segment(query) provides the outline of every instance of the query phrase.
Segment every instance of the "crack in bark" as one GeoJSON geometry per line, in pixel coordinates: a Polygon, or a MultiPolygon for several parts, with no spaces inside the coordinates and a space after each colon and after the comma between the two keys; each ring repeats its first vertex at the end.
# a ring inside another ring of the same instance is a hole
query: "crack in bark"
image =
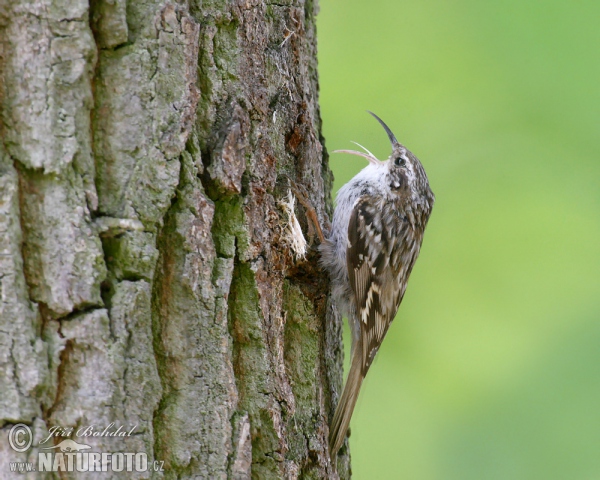
{"type": "MultiPolygon", "coordinates": [[[[65,371],[67,367],[69,357],[73,350],[74,340],[68,339],[65,343],[59,357],[59,362],[57,370],[56,394],[52,405],[46,409],[42,405],[42,418],[46,426],[50,425],[50,420],[63,395],[64,387],[65,371]]],[[[59,332],[60,334],[60,327],[59,332]]]]}

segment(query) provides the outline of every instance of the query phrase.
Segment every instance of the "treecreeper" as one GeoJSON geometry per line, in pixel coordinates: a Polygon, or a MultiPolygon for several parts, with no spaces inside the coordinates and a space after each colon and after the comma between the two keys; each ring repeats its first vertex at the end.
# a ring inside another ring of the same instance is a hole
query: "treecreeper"
{"type": "MultiPolygon", "coordinates": [[[[319,226],[321,262],[331,277],[333,299],[339,311],[348,317],[352,335],[351,364],[349,373],[329,430],[330,456],[333,464],[345,438],[362,383],[402,302],[410,275],[420,251],[426,226],[435,200],[425,170],[417,157],[398,141],[387,125],[375,113],[369,112],[384,127],[393,149],[387,160],[381,161],[359,144],[366,151],[339,150],[335,152],[357,155],[367,159],[369,164],[339,190],[329,235],[323,235],[319,226]]],[[[313,210],[309,216],[314,221],[316,217],[313,210]]]]}

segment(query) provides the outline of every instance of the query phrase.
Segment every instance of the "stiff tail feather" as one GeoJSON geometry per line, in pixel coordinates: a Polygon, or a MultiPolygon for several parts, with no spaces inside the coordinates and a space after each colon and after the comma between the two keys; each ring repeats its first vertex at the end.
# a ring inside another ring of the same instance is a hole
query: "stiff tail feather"
{"type": "Polygon", "coordinates": [[[335,463],[335,459],[338,451],[341,447],[345,438],[364,377],[363,367],[362,348],[357,344],[353,349],[351,366],[342,395],[336,409],[329,431],[329,438],[330,456],[332,463],[335,463]]]}

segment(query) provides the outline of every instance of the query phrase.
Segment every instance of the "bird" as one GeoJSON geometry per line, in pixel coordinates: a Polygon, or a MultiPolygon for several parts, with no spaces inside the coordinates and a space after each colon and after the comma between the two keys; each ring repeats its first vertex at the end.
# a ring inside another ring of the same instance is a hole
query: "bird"
{"type": "Polygon", "coordinates": [[[383,127],[391,143],[392,151],[387,160],[382,161],[361,145],[356,144],[365,151],[339,150],[333,152],[359,155],[370,163],[339,190],[329,234],[320,244],[321,264],[330,274],[333,301],[340,312],[348,317],[352,335],[351,364],[343,392],[336,408],[329,430],[329,443],[330,457],[333,464],[344,441],[363,381],[402,302],[410,275],[421,248],[425,229],[431,213],[435,199],[423,166],[417,157],[398,141],[388,126],[373,112],[368,111],[383,127]]]}

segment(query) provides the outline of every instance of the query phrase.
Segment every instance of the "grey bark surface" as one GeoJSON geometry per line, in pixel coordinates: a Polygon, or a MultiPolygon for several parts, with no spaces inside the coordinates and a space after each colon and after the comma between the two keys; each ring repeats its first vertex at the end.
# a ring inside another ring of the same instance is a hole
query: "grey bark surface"
{"type": "MultiPolygon", "coordinates": [[[[315,18],[317,6],[312,0],[252,1],[0,0],[0,478],[55,478],[47,473],[10,474],[9,462],[37,460],[38,444],[53,426],[70,427],[120,425],[135,432],[132,436],[73,438],[100,452],[146,452],[150,461],[164,461],[164,471],[103,474],[103,478],[349,478],[349,456],[340,454],[336,471],[328,460],[327,427],[341,384],[341,322],[328,297],[328,278],[318,267],[318,255],[314,243],[305,260],[295,256],[283,202],[288,193],[288,177],[305,187],[322,224],[331,212],[331,175],[324,150],[318,104],[315,18]],[[17,422],[30,426],[34,434],[33,448],[22,454],[11,450],[7,434],[17,422]]],[[[307,238],[312,235],[302,209],[295,209],[307,238]]],[[[71,473],[56,478],[88,478],[95,474],[71,473]]]]}

